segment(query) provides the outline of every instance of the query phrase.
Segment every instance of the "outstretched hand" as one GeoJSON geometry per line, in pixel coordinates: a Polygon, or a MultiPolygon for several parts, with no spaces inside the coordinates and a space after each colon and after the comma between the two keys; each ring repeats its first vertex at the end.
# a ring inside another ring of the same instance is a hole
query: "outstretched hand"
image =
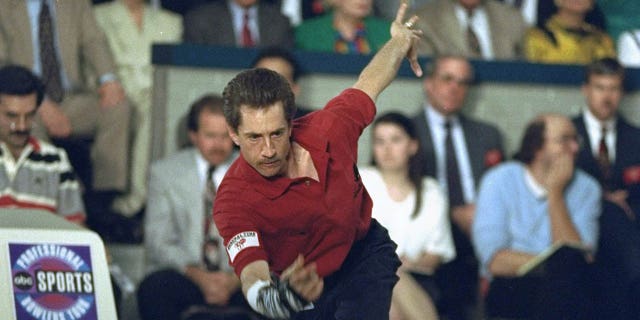
{"type": "Polygon", "coordinates": [[[408,8],[408,4],[404,1],[402,1],[397,13],[396,17],[391,26],[391,37],[405,37],[409,38],[410,47],[407,52],[407,59],[409,60],[411,68],[416,76],[422,76],[422,69],[419,63],[418,64],[417,44],[422,35],[422,30],[417,29],[413,29],[419,18],[415,15],[411,17],[405,22],[403,23],[406,12],[408,8]]]}

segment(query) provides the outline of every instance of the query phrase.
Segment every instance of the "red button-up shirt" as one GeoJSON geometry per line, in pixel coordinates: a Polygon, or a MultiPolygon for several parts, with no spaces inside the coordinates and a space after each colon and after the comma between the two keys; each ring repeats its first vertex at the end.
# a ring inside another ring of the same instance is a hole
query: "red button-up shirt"
{"type": "Polygon", "coordinates": [[[340,268],[353,243],[368,232],[371,216],[372,202],[361,181],[356,164],[358,140],[365,127],[372,122],[376,112],[374,103],[363,91],[348,88],[328,103],[325,108],[294,121],[292,139],[309,152],[319,176],[319,182],[307,177],[291,179],[283,176],[268,178],[263,177],[240,156],[228,171],[218,190],[214,207],[214,219],[226,246],[231,263],[238,275],[247,264],[259,260],[267,260],[272,272],[280,273],[294,261],[298,254],[302,254],[307,262],[316,262],[318,274],[323,277],[331,274],[340,268]]]}

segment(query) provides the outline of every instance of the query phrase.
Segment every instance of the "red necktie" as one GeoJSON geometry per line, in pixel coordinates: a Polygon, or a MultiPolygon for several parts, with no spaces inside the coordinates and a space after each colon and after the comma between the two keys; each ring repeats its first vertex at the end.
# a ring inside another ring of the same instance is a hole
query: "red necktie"
{"type": "Polygon", "coordinates": [[[242,46],[245,47],[253,47],[255,46],[249,26],[249,16],[248,12],[245,11],[243,18],[242,37],[242,46]]]}
{"type": "Polygon", "coordinates": [[[601,138],[599,144],[597,160],[600,167],[601,172],[603,181],[601,182],[606,186],[610,177],[610,163],[608,147],[606,143],[606,136],[607,128],[603,125],[601,133],[601,138]]]}

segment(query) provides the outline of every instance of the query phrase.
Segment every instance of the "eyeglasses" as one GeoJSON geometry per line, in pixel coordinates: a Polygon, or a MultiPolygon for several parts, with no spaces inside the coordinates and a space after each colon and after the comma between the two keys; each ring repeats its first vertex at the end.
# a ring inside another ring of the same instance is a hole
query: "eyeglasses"
{"type": "Polygon", "coordinates": [[[583,137],[577,134],[573,134],[571,135],[565,135],[558,137],[550,139],[549,140],[556,143],[560,144],[564,146],[568,145],[570,143],[575,142],[580,148],[583,144],[583,137]]]}
{"type": "Polygon", "coordinates": [[[433,78],[446,84],[450,84],[454,83],[460,86],[462,86],[466,87],[472,84],[472,79],[464,78],[458,78],[453,75],[449,74],[442,74],[440,75],[434,75],[434,77],[433,78]]]}

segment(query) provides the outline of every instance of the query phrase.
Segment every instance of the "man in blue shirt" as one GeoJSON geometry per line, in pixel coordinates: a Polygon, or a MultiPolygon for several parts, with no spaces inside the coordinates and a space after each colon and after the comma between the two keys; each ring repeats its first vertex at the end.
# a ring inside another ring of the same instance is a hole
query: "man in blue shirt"
{"type": "Polygon", "coordinates": [[[534,276],[517,277],[519,268],[553,244],[562,243],[574,243],[593,251],[597,244],[601,189],[595,179],[575,167],[575,159],[580,145],[576,129],[568,118],[560,115],[546,114],[538,117],[528,125],[515,161],[505,163],[488,172],[481,182],[472,229],[472,239],[476,253],[480,260],[482,276],[492,280],[486,301],[488,317],[499,317],[535,319],[588,319],[591,295],[588,275],[590,271],[589,254],[562,263],[560,268],[554,268],[549,272],[534,276]]]}

